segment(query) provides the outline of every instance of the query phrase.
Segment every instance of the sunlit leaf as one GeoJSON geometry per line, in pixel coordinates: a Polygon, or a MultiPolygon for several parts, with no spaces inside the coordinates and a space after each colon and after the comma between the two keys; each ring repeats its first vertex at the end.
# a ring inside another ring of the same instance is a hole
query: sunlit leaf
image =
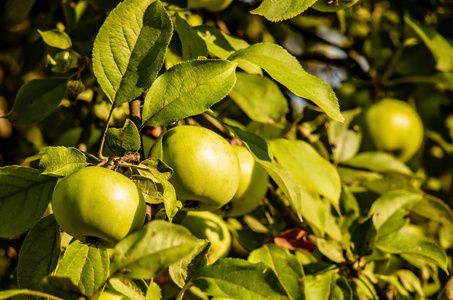
{"type": "Polygon", "coordinates": [[[60,262],[57,270],[55,274],[57,276],[69,278],[80,290],[86,296],[91,297],[103,286],[107,279],[109,274],[109,255],[106,249],[89,246],[78,241],[73,241],[66,250],[62,260],[60,262]]]}
{"type": "Polygon", "coordinates": [[[270,43],[257,43],[249,47],[236,51],[228,59],[234,61],[238,61],[245,60],[255,64],[262,68],[274,79],[285,86],[295,94],[301,97],[308,99],[312,101],[325,111],[328,116],[335,120],[343,122],[344,120],[339,109],[338,99],[332,89],[321,79],[306,72],[302,67],[297,59],[279,45],[270,43]]]}
{"type": "Polygon", "coordinates": [[[82,152],[75,148],[57,147],[45,147],[38,153],[41,157],[39,164],[40,169],[42,175],[46,175],[56,177],[63,177],[73,173],[78,170],[86,167],[88,163],[85,156],[82,152]]]}
{"type": "Polygon", "coordinates": [[[273,271],[262,263],[254,264],[244,260],[229,258],[225,258],[219,260],[213,264],[200,268],[193,273],[191,282],[196,286],[208,294],[217,297],[237,299],[285,299],[286,294],[282,289],[276,276],[273,271]]]}
{"type": "Polygon", "coordinates": [[[52,47],[53,47],[65,50],[69,49],[72,47],[72,43],[70,38],[67,33],[64,32],[57,29],[53,29],[53,30],[44,31],[38,30],[38,32],[41,36],[46,44],[52,47]]]}
{"type": "Polygon", "coordinates": [[[178,261],[191,253],[203,241],[196,238],[184,227],[180,225],[176,225],[165,221],[156,220],[146,224],[143,228],[128,236],[117,244],[115,248],[111,264],[111,277],[126,278],[153,278],[170,265],[178,261]]]}
{"type": "Polygon", "coordinates": [[[97,34],[93,47],[93,67],[94,73],[100,85],[110,101],[117,107],[124,103],[132,101],[150,87],[162,66],[164,57],[173,32],[172,23],[166,11],[159,0],[127,0],[122,2],[110,13],[97,34]]]}
{"type": "Polygon", "coordinates": [[[276,2],[269,0],[264,0],[259,7],[251,11],[252,14],[262,15],[268,20],[276,22],[292,18],[302,13],[316,2],[316,0],[284,0],[276,2]]]}
{"type": "Polygon", "coordinates": [[[184,118],[205,112],[214,104],[226,97],[235,84],[236,80],[235,72],[236,64],[228,61],[220,60],[194,60],[181,63],[173,67],[157,78],[146,95],[142,114],[143,124],[150,125],[167,125],[184,118]]]}

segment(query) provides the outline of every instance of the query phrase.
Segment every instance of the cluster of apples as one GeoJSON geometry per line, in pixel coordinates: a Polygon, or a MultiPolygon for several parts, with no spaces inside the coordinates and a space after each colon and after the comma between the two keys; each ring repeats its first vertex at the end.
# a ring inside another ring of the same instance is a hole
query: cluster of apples
{"type": "MultiPolygon", "coordinates": [[[[264,168],[259,165],[244,146],[233,146],[221,136],[206,128],[188,125],[175,127],[169,130],[162,139],[163,161],[173,169],[174,173],[170,181],[175,188],[177,199],[183,203],[184,210],[199,211],[212,211],[221,216],[237,216],[249,213],[257,207],[265,195],[269,178],[264,168]]],[[[120,173],[101,167],[90,166],[82,169],[60,180],[53,193],[52,205],[55,217],[62,230],[84,242],[110,248],[127,235],[143,226],[145,218],[145,200],[134,182],[120,173]]]]}

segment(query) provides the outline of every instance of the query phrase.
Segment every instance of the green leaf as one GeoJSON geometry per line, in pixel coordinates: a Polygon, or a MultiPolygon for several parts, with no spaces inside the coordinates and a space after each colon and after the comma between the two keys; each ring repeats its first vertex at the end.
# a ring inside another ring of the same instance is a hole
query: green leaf
{"type": "Polygon", "coordinates": [[[343,263],[346,261],[343,254],[343,249],[340,243],[339,242],[334,240],[328,239],[317,238],[317,242],[318,250],[325,256],[332,261],[336,263],[343,263]]]}
{"type": "Polygon", "coordinates": [[[140,134],[136,126],[130,119],[126,119],[125,123],[121,129],[113,128],[109,128],[106,135],[106,144],[109,150],[116,155],[120,156],[124,156],[126,154],[134,153],[139,151],[141,146],[141,141],[140,134]]]}
{"type": "Polygon", "coordinates": [[[152,0],[126,0],[118,5],[108,16],[100,29],[93,46],[93,67],[94,73],[102,89],[115,107],[133,100],[149,88],[156,77],[162,66],[164,57],[173,32],[171,21],[160,1],[152,0]]]}
{"type": "Polygon", "coordinates": [[[59,297],[66,300],[78,300],[82,298],[87,298],[80,290],[77,286],[71,279],[67,277],[63,277],[55,275],[51,275],[53,276],[48,276],[43,280],[43,284],[44,290],[48,293],[59,297]]]}
{"type": "Polygon", "coordinates": [[[322,12],[338,12],[338,11],[346,9],[358,2],[358,0],[341,0],[337,1],[323,0],[317,0],[312,6],[312,8],[322,12]]]}
{"type": "Polygon", "coordinates": [[[80,290],[85,296],[92,297],[105,283],[109,274],[109,254],[105,248],[97,248],[89,246],[78,241],[75,241],[68,246],[55,274],[56,276],[69,278],[80,290]]]}
{"type": "Polygon", "coordinates": [[[337,271],[328,271],[323,273],[314,275],[307,275],[306,279],[305,300],[327,299],[353,299],[352,295],[352,291],[344,276],[338,274],[337,271]]]}
{"type": "Polygon", "coordinates": [[[377,172],[386,173],[391,173],[391,172],[408,175],[412,174],[410,168],[402,162],[391,155],[383,152],[362,152],[350,159],[341,163],[347,166],[369,170],[377,172]]]}
{"type": "Polygon", "coordinates": [[[343,123],[344,119],[339,109],[338,100],[332,89],[321,79],[306,72],[302,67],[296,58],[289,53],[285,49],[278,45],[270,43],[257,43],[247,48],[239,50],[230,56],[228,60],[236,61],[241,60],[245,60],[255,64],[262,68],[274,79],[285,86],[295,94],[301,97],[308,99],[312,101],[325,111],[328,116],[343,123]]]}
{"type": "MultiPolygon", "coordinates": [[[[15,299],[17,298],[13,296],[23,295],[34,296],[34,297],[47,298],[48,298],[54,295],[47,294],[40,292],[27,289],[8,289],[10,290],[0,291],[0,300],[7,299],[11,299],[11,298],[15,299]]],[[[23,298],[19,298],[17,299],[21,299],[23,298]]]]}
{"type": "Polygon", "coordinates": [[[71,147],[70,148],[64,147],[46,147],[40,150],[39,155],[42,155],[39,163],[39,167],[42,175],[46,175],[56,177],[63,177],[71,174],[87,166],[88,164],[85,155],[79,150],[75,148],[71,147]]]}
{"type": "Polygon", "coordinates": [[[146,299],[149,300],[162,300],[162,294],[161,289],[159,285],[153,281],[151,282],[150,282],[146,295],[146,299]]]}
{"type": "Polygon", "coordinates": [[[199,114],[208,110],[213,105],[226,97],[236,82],[235,70],[237,64],[222,60],[194,60],[181,63],[176,65],[157,78],[146,95],[142,114],[143,124],[154,126],[171,124],[181,119],[191,116],[199,114]]]}
{"type": "Polygon", "coordinates": [[[41,282],[44,278],[55,270],[59,258],[60,250],[60,229],[52,214],[40,220],[31,230],[30,230],[25,238],[20,250],[19,254],[17,270],[17,279],[19,287],[35,290],[41,290],[41,282]]]}
{"type": "Polygon", "coordinates": [[[273,271],[262,263],[254,264],[241,259],[225,258],[219,260],[213,264],[206,266],[195,271],[192,275],[192,283],[206,293],[215,297],[219,297],[237,299],[285,299],[286,295],[282,289],[276,276],[273,271]]]}
{"type": "Polygon", "coordinates": [[[341,112],[345,118],[344,123],[339,122],[331,119],[328,123],[327,131],[329,142],[332,147],[332,153],[334,157],[334,161],[338,163],[349,159],[356,155],[359,150],[362,137],[361,132],[357,132],[353,130],[348,129],[351,123],[355,116],[359,114],[361,110],[360,108],[355,108],[357,109],[341,112]]]}
{"type": "Polygon", "coordinates": [[[275,273],[280,283],[288,295],[291,300],[303,299],[304,292],[304,272],[302,266],[294,255],[290,254],[288,250],[279,247],[273,244],[269,244],[251,252],[248,258],[248,261],[255,263],[261,262],[272,269],[275,273]]]}
{"type": "MultiPolygon", "coordinates": [[[[302,205],[305,201],[314,197],[302,186],[299,183],[287,169],[276,163],[271,161],[268,151],[268,146],[265,140],[259,136],[231,125],[229,126],[236,135],[246,146],[251,152],[257,162],[264,167],[266,171],[275,182],[289,200],[301,220],[303,212],[310,211],[310,216],[318,217],[323,212],[318,212],[314,213],[302,205]]],[[[324,233],[324,225],[319,225],[319,230],[324,233]]]]}
{"type": "Polygon", "coordinates": [[[111,278],[110,280],[109,278],[109,286],[124,296],[128,299],[139,300],[143,300],[146,298],[145,297],[139,288],[132,280],[126,279],[111,278]]]}
{"type": "Polygon", "coordinates": [[[407,12],[404,16],[405,21],[415,32],[423,41],[432,53],[437,63],[436,68],[441,71],[446,72],[453,71],[453,45],[445,38],[436,31],[434,27],[427,25],[420,24],[416,23],[407,12]]]}
{"type": "Polygon", "coordinates": [[[412,193],[402,190],[397,190],[395,191],[391,191],[384,194],[375,201],[373,203],[369,212],[369,216],[372,217],[377,233],[378,239],[386,235],[396,232],[406,224],[405,217],[408,214],[409,210],[414,204],[422,199],[422,195],[412,193]]]}
{"type": "Polygon", "coordinates": [[[247,115],[251,120],[262,123],[270,123],[272,124],[281,122],[288,109],[288,104],[286,99],[275,82],[267,77],[260,76],[249,74],[242,72],[237,72],[237,81],[235,86],[230,92],[229,96],[247,115]]]}
{"type": "Polygon", "coordinates": [[[0,167],[0,237],[14,237],[19,235],[30,229],[43,215],[52,197],[53,190],[57,180],[56,178],[40,175],[38,170],[30,168],[15,166],[0,167]]]}
{"type": "Polygon", "coordinates": [[[67,50],[71,48],[72,47],[72,43],[70,38],[67,33],[64,32],[57,29],[54,29],[46,31],[42,31],[38,29],[38,32],[41,36],[46,44],[52,47],[58,48],[60,49],[67,50]]]}
{"type": "MultiPolygon", "coordinates": [[[[139,166],[145,168],[138,169],[138,172],[143,176],[148,178],[154,182],[159,184],[162,188],[162,193],[155,193],[153,187],[150,191],[152,196],[158,196],[152,201],[161,201],[158,203],[164,203],[164,205],[168,219],[171,221],[173,217],[177,210],[178,202],[176,196],[176,192],[174,188],[168,180],[173,175],[173,170],[169,167],[162,161],[159,159],[154,158],[150,158],[141,162],[139,166]]],[[[148,191],[145,191],[145,194],[148,194],[148,191]]],[[[140,185],[143,187],[143,184],[140,185]]]]}
{"type": "Polygon", "coordinates": [[[190,281],[192,272],[207,264],[207,254],[209,250],[211,245],[208,240],[203,240],[203,243],[201,243],[194,249],[192,253],[176,263],[172,264],[169,268],[169,273],[174,283],[182,289],[186,283],[190,281]]]}
{"type": "Polygon", "coordinates": [[[21,87],[16,97],[13,109],[6,116],[13,124],[26,125],[36,123],[42,120],[59,107],[60,104],[64,97],[66,90],[67,80],[64,78],[50,78],[46,78],[33,80],[28,82],[21,87]]]}
{"type": "Polygon", "coordinates": [[[381,250],[389,253],[396,254],[410,254],[431,262],[436,264],[448,273],[447,266],[447,256],[441,247],[429,241],[423,240],[408,236],[397,235],[393,234],[382,238],[375,243],[376,247],[381,250]]]}
{"type": "Polygon", "coordinates": [[[146,202],[152,204],[156,204],[163,203],[163,193],[159,190],[157,185],[154,181],[149,178],[144,176],[134,175],[133,174],[132,179],[139,189],[140,189],[143,196],[146,202]]]}
{"type": "Polygon", "coordinates": [[[270,21],[277,22],[292,18],[300,14],[306,10],[316,2],[316,0],[284,0],[276,2],[269,0],[264,0],[259,7],[251,11],[251,13],[263,16],[270,21]]]}
{"type": "Polygon", "coordinates": [[[111,264],[111,277],[136,278],[153,278],[170,265],[178,261],[191,253],[202,241],[194,237],[185,227],[160,220],[156,220],[148,223],[141,229],[130,235],[118,243],[115,248],[111,264]]]}
{"type": "Polygon", "coordinates": [[[207,47],[205,41],[198,35],[196,30],[177,14],[176,15],[176,20],[175,24],[177,32],[181,41],[183,58],[184,61],[196,59],[201,56],[207,57],[207,47]]]}
{"type": "Polygon", "coordinates": [[[341,183],[339,175],[334,166],[320,155],[311,145],[304,141],[300,140],[274,139],[270,141],[270,145],[271,151],[279,163],[289,170],[301,184],[307,189],[326,197],[337,207],[341,193],[341,183]]]}
{"type": "Polygon", "coordinates": [[[4,14],[6,18],[6,22],[12,24],[19,24],[23,23],[26,19],[30,11],[35,4],[36,0],[7,0],[4,9],[4,14]]]}
{"type": "MultiPolygon", "coordinates": [[[[235,36],[227,34],[220,30],[214,27],[206,25],[202,25],[194,28],[198,34],[205,42],[209,53],[213,55],[222,59],[226,59],[237,50],[243,49],[248,47],[251,45],[244,40],[243,40],[235,36]]],[[[257,65],[247,61],[242,60],[238,62],[238,67],[251,74],[257,74],[262,75],[262,69],[257,65]]]]}

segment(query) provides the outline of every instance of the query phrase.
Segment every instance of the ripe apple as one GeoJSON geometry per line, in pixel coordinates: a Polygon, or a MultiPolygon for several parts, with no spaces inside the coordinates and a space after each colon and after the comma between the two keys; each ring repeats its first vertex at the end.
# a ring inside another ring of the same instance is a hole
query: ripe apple
{"type": "Polygon", "coordinates": [[[217,12],[221,11],[225,9],[231,4],[233,0],[188,0],[188,8],[191,9],[206,9],[212,12],[217,12]]]}
{"type": "Polygon", "coordinates": [[[229,202],[220,209],[215,212],[226,217],[234,217],[244,215],[250,213],[259,206],[259,202],[263,199],[266,193],[269,180],[268,174],[262,166],[257,163],[246,147],[237,145],[234,145],[233,148],[239,160],[240,168],[240,178],[238,190],[230,202],[229,202]]]}
{"type": "Polygon", "coordinates": [[[56,186],[52,198],[52,206],[55,218],[62,230],[80,240],[98,246],[110,248],[130,233],[137,230],[143,226],[146,212],[145,201],[140,191],[134,183],[122,174],[100,167],[91,166],[82,169],[60,180],[56,186]]]}
{"type": "Polygon", "coordinates": [[[394,99],[383,99],[370,107],[366,112],[365,118],[370,136],[378,150],[393,153],[395,157],[403,161],[407,161],[415,154],[422,144],[424,134],[422,121],[417,113],[408,103],[394,99]]]}
{"type": "Polygon", "coordinates": [[[177,199],[183,203],[185,210],[204,210],[206,211],[218,209],[232,199],[239,185],[239,175],[240,173],[238,159],[231,145],[224,138],[210,130],[202,127],[186,125],[188,126],[180,126],[170,129],[162,138],[163,161],[173,169],[174,173],[169,182],[174,186],[176,193],[177,199]]]}
{"type": "Polygon", "coordinates": [[[205,239],[210,240],[211,246],[207,254],[208,265],[227,255],[230,249],[231,243],[231,235],[227,225],[221,217],[211,212],[205,211],[189,211],[181,224],[190,230],[193,235],[200,239],[205,239]]]}

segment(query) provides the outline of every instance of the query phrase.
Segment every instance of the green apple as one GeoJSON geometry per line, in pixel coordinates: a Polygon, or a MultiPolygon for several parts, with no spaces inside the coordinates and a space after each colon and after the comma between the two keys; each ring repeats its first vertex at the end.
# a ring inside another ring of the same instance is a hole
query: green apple
{"type": "Polygon", "coordinates": [[[218,12],[223,10],[227,8],[232,2],[232,0],[188,0],[188,8],[191,9],[206,9],[212,12],[218,12]]]}
{"type": "Polygon", "coordinates": [[[207,255],[208,264],[211,264],[221,258],[226,256],[228,254],[231,244],[231,235],[227,225],[221,217],[211,212],[205,211],[189,211],[181,224],[190,230],[193,235],[200,239],[206,239],[210,241],[211,245],[207,255]]]}
{"type": "Polygon", "coordinates": [[[375,146],[378,150],[393,153],[395,157],[403,161],[407,161],[415,154],[422,144],[424,133],[422,121],[416,111],[407,103],[400,100],[392,99],[383,99],[372,106],[366,111],[365,116],[366,123],[370,136],[373,141],[375,146]]]}
{"type": "Polygon", "coordinates": [[[121,174],[105,168],[90,166],[82,169],[60,180],[54,190],[52,198],[52,206],[55,218],[62,230],[81,241],[103,247],[111,248],[128,234],[141,228],[145,222],[146,208],[145,201],[140,191],[132,180],[121,174]]]}
{"type": "Polygon", "coordinates": [[[246,147],[237,145],[234,145],[233,148],[238,158],[240,166],[240,176],[239,187],[231,201],[229,202],[220,209],[215,212],[226,217],[234,217],[244,215],[250,213],[259,206],[259,202],[264,198],[268,187],[269,178],[267,173],[263,167],[257,163],[246,147]]]}
{"type": "Polygon", "coordinates": [[[239,176],[240,172],[238,159],[232,147],[224,138],[212,131],[202,127],[188,126],[179,126],[171,129],[163,136],[162,141],[163,161],[173,169],[174,173],[169,182],[174,186],[176,193],[177,199],[182,202],[185,210],[202,210],[209,211],[219,208],[231,200],[236,192],[239,184],[239,176]]]}

